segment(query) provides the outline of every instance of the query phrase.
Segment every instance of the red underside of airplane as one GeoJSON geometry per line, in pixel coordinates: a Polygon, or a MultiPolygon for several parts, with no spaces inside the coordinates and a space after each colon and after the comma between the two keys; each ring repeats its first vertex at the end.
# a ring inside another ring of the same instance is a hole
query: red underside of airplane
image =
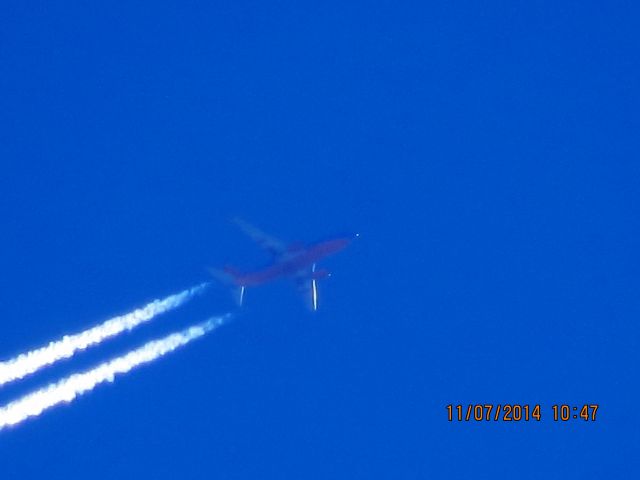
{"type": "Polygon", "coordinates": [[[226,283],[236,287],[238,303],[242,304],[245,288],[264,284],[282,278],[289,278],[294,280],[300,290],[309,298],[311,309],[316,310],[318,305],[317,280],[331,275],[327,270],[317,270],[316,265],[319,261],[344,249],[354,239],[345,237],[320,242],[306,247],[294,244],[288,246],[282,242],[265,234],[256,228],[241,220],[236,219],[235,223],[258,244],[273,256],[273,264],[261,270],[243,273],[229,266],[225,267],[222,271],[212,269],[212,274],[226,283]]]}

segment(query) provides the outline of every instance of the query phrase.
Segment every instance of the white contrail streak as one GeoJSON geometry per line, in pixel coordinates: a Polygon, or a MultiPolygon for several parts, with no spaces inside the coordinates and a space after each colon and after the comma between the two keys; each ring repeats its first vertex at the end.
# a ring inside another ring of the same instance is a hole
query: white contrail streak
{"type": "Polygon", "coordinates": [[[51,342],[46,346],[24,353],[6,361],[0,363],[0,386],[15,380],[20,379],[60,360],[72,357],[75,353],[135,327],[152,319],[158,315],[181,306],[196,295],[204,290],[208,284],[204,283],[197,286],[169,296],[161,300],[154,300],[145,306],[134,311],[108,320],[92,328],[76,334],[65,336],[58,340],[51,342]]]}
{"type": "Polygon", "coordinates": [[[43,411],[62,403],[69,403],[81,394],[91,391],[98,385],[105,382],[113,382],[116,375],[127,373],[135,367],[148,363],[184,345],[214,329],[222,325],[231,315],[227,315],[220,317],[215,317],[204,322],[158,340],[152,341],[124,355],[103,363],[92,369],[82,373],[73,374],[59,381],[16,400],[0,408],[0,430],[10,426],[18,424],[30,417],[39,416],[43,411]]]}

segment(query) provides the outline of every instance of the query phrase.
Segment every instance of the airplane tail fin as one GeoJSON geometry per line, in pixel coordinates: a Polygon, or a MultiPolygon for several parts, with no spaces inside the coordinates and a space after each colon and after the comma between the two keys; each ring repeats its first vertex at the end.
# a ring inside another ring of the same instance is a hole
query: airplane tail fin
{"type": "Polygon", "coordinates": [[[231,288],[231,291],[235,302],[240,306],[242,306],[244,297],[245,286],[240,282],[241,274],[238,270],[226,265],[222,270],[218,269],[210,268],[208,270],[212,276],[231,288]]]}

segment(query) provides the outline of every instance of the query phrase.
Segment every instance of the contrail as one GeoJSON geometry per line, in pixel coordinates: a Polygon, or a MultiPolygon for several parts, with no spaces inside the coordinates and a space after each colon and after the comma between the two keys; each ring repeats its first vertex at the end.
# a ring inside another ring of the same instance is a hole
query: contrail
{"type": "Polygon", "coordinates": [[[206,288],[208,284],[206,282],[197,286],[169,296],[161,300],[155,300],[143,307],[126,314],[115,317],[87,330],[76,334],[65,336],[58,340],[51,342],[46,346],[21,354],[4,362],[0,362],[0,386],[12,381],[20,379],[60,360],[72,357],[75,353],[135,327],[152,319],[160,314],[176,308],[182,305],[206,288]]]}
{"type": "Polygon", "coordinates": [[[98,385],[105,382],[113,382],[116,375],[126,373],[136,367],[154,360],[184,345],[214,329],[222,325],[231,316],[229,314],[219,317],[215,317],[196,325],[158,340],[152,341],[124,355],[103,363],[92,369],[82,373],[73,374],[59,381],[16,400],[0,408],[0,430],[12,425],[18,424],[30,417],[39,416],[43,411],[62,403],[69,403],[81,394],[91,391],[98,385]]]}

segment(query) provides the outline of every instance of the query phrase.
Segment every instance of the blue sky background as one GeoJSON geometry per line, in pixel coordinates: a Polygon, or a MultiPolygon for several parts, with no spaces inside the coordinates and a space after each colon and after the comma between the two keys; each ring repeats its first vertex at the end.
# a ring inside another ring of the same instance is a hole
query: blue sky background
{"type": "MultiPolygon", "coordinates": [[[[70,1],[61,3],[7,1],[0,8],[0,267],[0,356],[4,359],[207,279],[206,267],[232,263],[248,270],[268,261],[228,220],[237,214],[285,240],[313,241],[359,231],[361,239],[322,265],[335,274],[321,284],[321,311],[311,316],[290,284],[280,283],[248,291],[246,308],[236,321],[200,341],[0,435],[0,478],[195,478],[631,478],[639,474],[640,423],[638,419],[638,210],[639,10],[632,2],[287,2],[139,2],[117,5],[70,1]],[[540,423],[449,423],[446,418],[447,403],[542,403],[544,417],[540,423]],[[599,403],[597,422],[553,422],[550,405],[599,403]]],[[[166,333],[233,308],[225,289],[216,286],[192,304],[103,346],[0,391],[2,404],[68,373],[88,367],[166,333]]]]}

